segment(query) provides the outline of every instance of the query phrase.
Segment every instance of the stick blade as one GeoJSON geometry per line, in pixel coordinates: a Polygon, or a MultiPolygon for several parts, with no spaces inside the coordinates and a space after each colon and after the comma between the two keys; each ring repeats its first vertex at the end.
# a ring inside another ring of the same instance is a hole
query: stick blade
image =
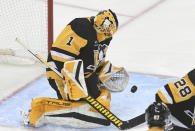
{"type": "Polygon", "coordinates": [[[124,123],[121,127],[120,129],[123,130],[132,128],[141,124],[145,122],[145,113],[142,114],[127,121],[124,121],[124,123]]]}

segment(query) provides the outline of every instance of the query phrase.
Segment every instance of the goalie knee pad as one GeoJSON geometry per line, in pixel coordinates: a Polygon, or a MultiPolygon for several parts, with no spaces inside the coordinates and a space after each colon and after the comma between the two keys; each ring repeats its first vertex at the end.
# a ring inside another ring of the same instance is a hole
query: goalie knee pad
{"type": "Polygon", "coordinates": [[[82,60],[71,60],[73,61],[68,61],[64,63],[64,67],[62,68],[61,73],[63,74],[64,78],[62,78],[59,76],[53,71],[49,70],[46,72],[48,81],[51,86],[56,92],[58,96],[59,99],[70,100],[76,101],[80,100],[80,99],[88,96],[88,92],[85,81],[83,70],[83,64],[82,60]]]}
{"type": "MultiPolygon", "coordinates": [[[[93,128],[110,125],[110,122],[88,104],[86,102],[82,101],[78,101],[74,102],[62,100],[55,99],[51,98],[41,97],[33,100],[31,104],[31,110],[29,114],[29,118],[30,122],[34,127],[38,127],[43,125],[46,124],[59,125],[72,127],[77,128],[93,128]]],[[[106,90],[102,88],[101,91],[102,91],[101,95],[96,99],[101,103],[108,109],[110,109],[110,93],[106,90]]]]}
{"type": "Polygon", "coordinates": [[[56,92],[58,97],[58,99],[62,99],[67,100],[67,96],[65,91],[64,93],[65,84],[63,83],[65,83],[63,79],[64,78],[62,78],[59,76],[53,71],[46,71],[47,78],[50,85],[56,92]]]}

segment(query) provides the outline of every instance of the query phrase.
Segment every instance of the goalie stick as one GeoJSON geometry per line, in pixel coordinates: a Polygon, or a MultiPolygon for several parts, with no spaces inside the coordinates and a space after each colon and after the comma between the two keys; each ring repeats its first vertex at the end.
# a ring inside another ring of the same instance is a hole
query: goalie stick
{"type": "MultiPolygon", "coordinates": [[[[91,96],[89,96],[85,98],[82,99],[85,101],[89,104],[101,114],[108,120],[118,128],[121,130],[129,129],[139,125],[145,122],[145,113],[142,114],[129,120],[125,121],[123,121],[116,116],[103,105],[91,96]]],[[[38,54],[33,53],[32,51],[28,49],[25,45],[20,39],[16,38],[16,41],[21,45],[29,52],[41,62],[51,69],[52,70],[62,78],[63,78],[63,75],[56,69],[46,61],[38,54]]]]}

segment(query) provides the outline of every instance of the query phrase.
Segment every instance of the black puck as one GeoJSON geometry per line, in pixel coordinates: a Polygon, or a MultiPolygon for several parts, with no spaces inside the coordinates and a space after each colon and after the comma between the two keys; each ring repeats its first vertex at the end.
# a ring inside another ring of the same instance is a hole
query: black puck
{"type": "Polygon", "coordinates": [[[133,85],[131,88],[131,92],[134,93],[137,91],[137,86],[133,85]]]}

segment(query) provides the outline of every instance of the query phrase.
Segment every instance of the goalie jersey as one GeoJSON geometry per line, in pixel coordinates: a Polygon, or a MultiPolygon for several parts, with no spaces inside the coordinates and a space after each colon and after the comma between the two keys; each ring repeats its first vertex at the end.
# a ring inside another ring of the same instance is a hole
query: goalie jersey
{"type": "Polygon", "coordinates": [[[156,97],[157,101],[161,101],[167,104],[167,105],[171,112],[172,118],[172,122],[177,126],[185,128],[193,129],[195,124],[195,69],[191,71],[186,75],[182,78],[173,82],[171,82],[164,86],[163,88],[159,89],[156,95],[156,97]]]}
{"type": "MultiPolygon", "coordinates": [[[[80,59],[83,61],[84,69],[84,73],[85,77],[89,77],[99,66],[104,60],[105,58],[107,48],[112,38],[113,37],[108,37],[95,32],[97,31],[93,28],[93,25],[94,17],[90,17],[88,18],[77,18],[70,22],[64,29],[58,37],[55,42],[52,46],[50,53],[48,57],[48,62],[57,68],[57,69],[60,73],[62,68],[63,68],[64,62],[71,60],[80,59]]],[[[48,72],[51,69],[47,69],[48,72]]]]}

